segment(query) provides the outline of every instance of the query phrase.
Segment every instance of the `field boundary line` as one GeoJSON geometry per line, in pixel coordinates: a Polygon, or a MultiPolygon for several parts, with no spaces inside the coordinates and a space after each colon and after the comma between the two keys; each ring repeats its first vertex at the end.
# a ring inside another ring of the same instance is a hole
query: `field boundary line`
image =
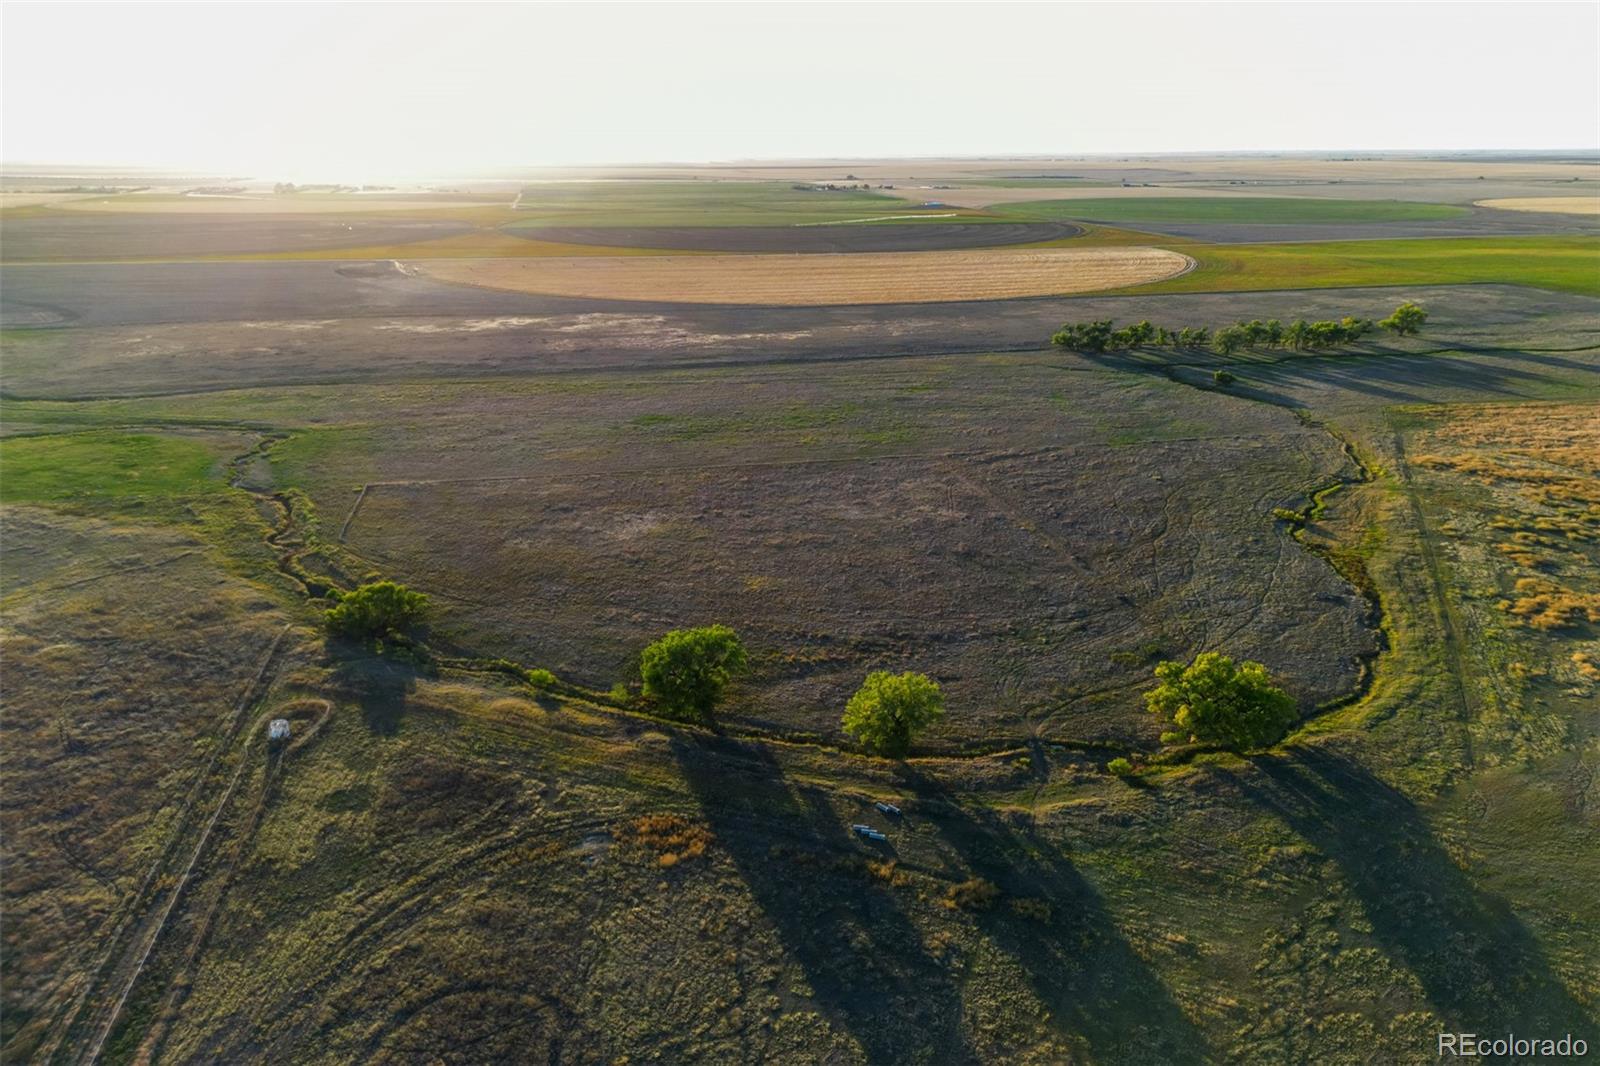
{"type": "Polygon", "coordinates": [[[346,537],[349,529],[367,495],[373,483],[367,483],[362,485],[340,528],[337,538],[337,542],[342,544],[346,541],[346,537]]]}

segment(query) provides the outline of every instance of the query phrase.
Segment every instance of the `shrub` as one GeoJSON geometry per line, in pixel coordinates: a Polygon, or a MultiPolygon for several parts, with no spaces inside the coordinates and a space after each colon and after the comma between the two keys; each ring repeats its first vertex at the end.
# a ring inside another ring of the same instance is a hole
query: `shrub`
{"type": "Polygon", "coordinates": [[[1117,777],[1125,777],[1131,775],[1134,769],[1132,764],[1126,757],[1117,757],[1109,761],[1107,765],[1108,772],[1117,777]]]}
{"type": "Polygon", "coordinates": [[[1160,734],[1160,742],[1165,745],[1177,744],[1182,743],[1185,739],[1185,735],[1178,731],[1165,731],[1160,734]]]}
{"type": "Polygon", "coordinates": [[[1236,379],[1232,373],[1226,370],[1220,369],[1213,372],[1213,380],[1216,384],[1225,386],[1233,383],[1236,379]]]}
{"type": "Polygon", "coordinates": [[[1052,920],[1052,910],[1050,904],[1045,900],[1029,897],[1008,900],[1008,907],[1018,916],[1047,924],[1052,920]]]}
{"type": "Polygon", "coordinates": [[[671,855],[671,861],[659,863],[665,867],[687,858],[700,858],[715,839],[709,830],[680,816],[668,814],[642,816],[620,830],[618,836],[624,841],[656,851],[662,860],[671,855]]]}
{"type": "Polygon", "coordinates": [[[944,712],[942,692],[936,683],[923,674],[908,672],[897,675],[884,671],[873,671],[847,704],[842,720],[842,729],[869,749],[889,756],[904,756],[915,734],[942,718],[944,712]]]}
{"type": "Polygon", "coordinates": [[[1145,694],[1150,712],[1166,717],[1196,740],[1221,744],[1234,750],[1257,748],[1275,743],[1285,735],[1296,719],[1294,700],[1272,682],[1263,664],[1247,661],[1237,664],[1230,658],[1215,651],[1200,654],[1190,665],[1170,661],[1159,664],[1154,672],[1159,683],[1145,694]]]}
{"type": "Polygon", "coordinates": [[[428,596],[391,581],[380,581],[363,585],[339,597],[335,606],[324,612],[324,624],[330,634],[353,639],[371,639],[403,633],[421,621],[429,606],[428,596]]]}
{"type": "Polygon", "coordinates": [[[1403,303],[1388,317],[1376,323],[1382,328],[1400,335],[1412,335],[1418,333],[1427,320],[1427,312],[1414,302],[1407,301],[1403,303]]]}
{"type": "Polygon", "coordinates": [[[699,721],[707,720],[731,679],[746,667],[746,653],[734,630],[726,626],[714,626],[672,631],[644,649],[639,661],[645,694],[659,701],[664,711],[672,716],[699,721]]]}
{"type": "Polygon", "coordinates": [[[993,906],[999,896],[999,890],[993,883],[981,878],[973,878],[953,886],[946,892],[945,903],[950,909],[961,908],[972,910],[986,910],[993,906]]]}
{"type": "Polygon", "coordinates": [[[536,668],[527,671],[526,678],[529,684],[539,688],[548,688],[556,686],[559,682],[557,677],[549,669],[536,668]]]}

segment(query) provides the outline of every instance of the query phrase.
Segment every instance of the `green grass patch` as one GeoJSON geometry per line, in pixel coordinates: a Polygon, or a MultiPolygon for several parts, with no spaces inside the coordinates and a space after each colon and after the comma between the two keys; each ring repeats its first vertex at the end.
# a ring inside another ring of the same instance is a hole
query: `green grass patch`
{"type": "Polygon", "coordinates": [[[652,226],[751,226],[838,222],[919,212],[918,206],[891,195],[858,189],[803,190],[788,182],[731,182],[707,181],[648,182],[625,181],[597,183],[555,183],[525,188],[513,228],[555,226],[617,227],[652,226]]]}
{"type": "Polygon", "coordinates": [[[174,435],[98,431],[89,433],[16,438],[0,442],[0,501],[46,503],[108,498],[193,495],[226,490],[225,460],[203,442],[174,435]]]}
{"type": "Polygon", "coordinates": [[[1581,236],[1412,239],[1237,245],[1222,246],[1187,242],[1175,246],[1197,259],[1198,267],[1186,275],[1136,288],[1140,292],[1195,292],[1427,284],[1504,283],[1600,296],[1600,238],[1581,236]]]}
{"type": "Polygon", "coordinates": [[[1024,202],[996,205],[988,209],[994,213],[1032,219],[1066,219],[1115,223],[1216,222],[1287,224],[1295,223],[1413,221],[1455,218],[1466,213],[1468,209],[1451,205],[1397,201],[1364,201],[1331,199],[1221,196],[1213,197],[1104,197],[1024,202]]]}

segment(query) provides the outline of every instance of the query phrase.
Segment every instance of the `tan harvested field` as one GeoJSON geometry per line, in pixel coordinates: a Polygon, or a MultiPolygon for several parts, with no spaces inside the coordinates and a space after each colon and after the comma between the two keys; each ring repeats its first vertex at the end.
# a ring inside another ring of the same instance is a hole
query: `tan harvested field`
{"type": "Polygon", "coordinates": [[[413,264],[438,280],[496,289],[551,295],[660,302],[813,306],[849,304],[914,303],[1013,298],[1103,291],[1171,277],[1188,270],[1194,262],[1182,254],[1153,247],[1122,247],[870,254],[728,255],[429,261],[413,264]]]}
{"type": "Polygon", "coordinates": [[[1600,216],[1600,196],[1561,196],[1557,197],[1524,197],[1492,199],[1477,201],[1477,206],[1500,209],[1504,210],[1600,216]]]}
{"type": "Polygon", "coordinates": [[[0,210],[30,207],[58,206],[86,197],[81,193],[39,192],[27,191],[0,191],[0,210]]]}
{"type": "Polygon", "coordinates": [[[381,212],[421,211],[460,208],[505,207],[509,201],[503,200],[403,197],[391,198],[355,195],[334,196],[280,195],[244,193],[236,195],[199,196],[137,195],[80,198],[54,205],[62,210],[115,213],[194,215],[225,214],[339,214],[381,212]]]}

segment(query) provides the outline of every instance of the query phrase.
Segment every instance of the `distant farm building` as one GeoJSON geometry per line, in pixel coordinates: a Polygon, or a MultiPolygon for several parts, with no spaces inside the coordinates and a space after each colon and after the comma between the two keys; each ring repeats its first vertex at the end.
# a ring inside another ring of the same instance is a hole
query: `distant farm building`
{"type": "Polygon", "coordinates": [[[290,723],[288,719],[279,718],[271,720],[268,729],[268,736],[270,741],[282,741],[289,738],[291,731],[290,723]]]}

